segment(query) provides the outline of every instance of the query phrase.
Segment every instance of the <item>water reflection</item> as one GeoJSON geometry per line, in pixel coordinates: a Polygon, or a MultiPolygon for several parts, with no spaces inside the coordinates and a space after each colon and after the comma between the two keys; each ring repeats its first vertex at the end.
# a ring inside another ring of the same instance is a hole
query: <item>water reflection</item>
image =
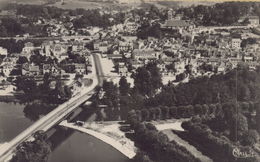
{"type": "Polygon", "coordinates": [[[53,145],[53,150],[49,158],[49,162],[104,162],[129,162],[130,160],[118,151],[101,141],[91,136],[75,131],[69,130],[71,129],[66,129],[60,128],[50,139],[50,140],[53,145]]]}
{"type": "Polygon", "coordinates": [[[0,143],[6,142],[9,141],[24,130],[32,124],[33,122],[27,118],[25,116],[23,112],[23,107],[24,109],[25,105],[17,103],[9,102],[10,103],[0,102],[0,143]]]}

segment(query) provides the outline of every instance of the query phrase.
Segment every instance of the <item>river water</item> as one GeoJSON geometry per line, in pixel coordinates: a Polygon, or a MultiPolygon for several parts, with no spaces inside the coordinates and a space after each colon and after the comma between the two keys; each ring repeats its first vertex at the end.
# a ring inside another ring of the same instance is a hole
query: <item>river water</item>
{"type": "MultiPolygon", "coordinates": [[[[57,126],[56,131],[52,136],[50,140],[53,149],[48,162],[129,162],[128,158],[112,147],[101,141],[91,136],[75,131],[68,129],[61,128],[57,126]]],[[[9,103],[0,102],[0,143],[8,142],[34,122],[27,118],[26,117],[23,112],[25,105],[9,103]]]]}

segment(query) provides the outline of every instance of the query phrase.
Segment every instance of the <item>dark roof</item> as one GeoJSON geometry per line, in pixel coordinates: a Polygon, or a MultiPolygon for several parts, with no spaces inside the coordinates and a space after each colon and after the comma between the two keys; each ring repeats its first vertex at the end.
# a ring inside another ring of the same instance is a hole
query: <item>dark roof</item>
{"type": "Polygon", "coordinates": [[[167,20],[166,23],[166,27],[186,27],[191,25],[187,22],[183,20],[167,20]]]}

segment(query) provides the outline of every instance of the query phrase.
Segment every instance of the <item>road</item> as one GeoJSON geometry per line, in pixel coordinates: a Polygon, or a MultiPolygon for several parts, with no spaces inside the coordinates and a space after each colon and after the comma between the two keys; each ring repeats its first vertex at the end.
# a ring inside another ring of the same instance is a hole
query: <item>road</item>
{"type": "Polygon", "coordinates": [[[58,123],[76,108],[87,100],[94,94],[95,88],[97,86],[101,86],[103,82],[103,78],[99,77],[103,75],[102,69],[99,60],[99,56],[95,55],[93,55],[93,60],[94,58],[93,64],[94,64],[92,76],[93,82],[91,86],[82,89],[81,93],[80,93],[72,98],[66,102],[60,105],[52,111],[37,121],[32,125],[25,130],[9,142],[4,145],[4,147],[0,147],[0,160],[1,162],[8,161],[12,155],[18,145],[27,140],[31,138],[34,133],[40,130],[46,131],[58,123]]]}
{"type": "Polygon", "coordinates": [[[97,75],[99,86],[102,86],[103,84],[103,80],[104,82],[105,78],[101,64],[100,57],[101,56],[97,54],[93,54],[93,58],[95,63],[95,69],[97,69],[98,70],[97,75]]]}

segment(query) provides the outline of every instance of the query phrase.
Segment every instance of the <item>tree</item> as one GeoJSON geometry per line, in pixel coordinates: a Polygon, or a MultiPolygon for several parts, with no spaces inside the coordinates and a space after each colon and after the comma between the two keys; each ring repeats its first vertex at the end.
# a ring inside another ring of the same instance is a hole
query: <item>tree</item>
{"type": "Polygon", "coordinates": [[[41,162],[45,162],[48,160],[48,156],[51,152],[51,148],[50,144],[46,142],[46,140],[45,135],[39,132],[35,137],[36,138],[35,141],[30,142],[28,141],[24,142],[20,145],[18,146],[17,151],[15,155],[11,160],[11,162],[36,162],[34,161],[41,162]]]}
{"type": "Polygon", "coordinates": [[[192,65],[190,64],[185,66],[186,73],[191,74],[192,74],[192,65]]]}
{"type": "Polygon", "coordinates": [[[244,134],[241,141],[242,141],[241,143],[246,146],[251,146],[255,144],[259,141],[259,135],[257,131],[255,130],[249,130],[245,133],[244,134]]]}
{"type": "Polygon", "coordinates": [[[173,117],[177,118],[176,117],[178,116],[177,112],[177,108],[174,106],[172,107],[170,107],[169,112],[170,112],[170,116],[173,117]]]}
{"type": "Polygon", "coordinates": [[[139,152],[139,150],[136,155],[133,159],[132,161],[135,162],[153,162],[149,157],[148,155],[143,152],[139,152]]]}
{"type": "MultiPolygon", "coordinates": [[[[256,123],[260,123],[260,102],[259,102],[255,104],[256,112],[256,123]]],[[[257,124],[257,130],[259,134],[260,132],[260,124],[257,124]]]]}
{"type": "Polygon", "coordinates": [[[132,74],[132,78],[134,79],[134,88],[143,95],[153,96],[156,91],[156,90],[162,86],[162,82],[161,75],[158,68],[156,63],[151,62],[146,65],[146,66],[138,68],[135,73],[132,74]]]}
{"type": "Polygon", "coordinates": [[[161,119],[161,115],[162,113],[160,108],[159,107],[155,108],[156,121],[157,120],[161,119]]]}
{"type": "Polygon", "coordinates": [[[228,121],[230,128],[230,138],[231,140],[236,141],[243,136],[243,134],[247,132],[248,130],[248,123],[246,117],[240,113],[236,114],[238,115],[232,115],[232,116],[229,122],[228,121]]]}
{"type": "Polygon", "coordinates": [[[168,119],[170,115],[169,111],[170,113],[170,111],[169,107],[163,107],[161,108],[162,112],[162,115],[163,119],[168,119]]]}
{"type": "Polygon", "coordinates": [[[147,110],[149,109],[143,109],[141,110],[142,118],[144,121],[149,121],[150,119],[150,111],[147,110]]]}
{"type": "Polygon", "coordinates": [[[119,90],[121,95],[127,95],[128,94],[130,89],[130,85],[127,81],[125,76],[121,77],[121,78],[119,82],[119,90]]]}
{"type": "Polygon", "coordinates": [[[26,57],[22,56],[20,56],[17,61],[17,64],[23,64],[28,62],[28,59],[26,57]]]}
{"type": "Polygon", "coordinates": [[[203,111],[202,106],[198,104],[197,103],[194,107],[194,111],[196,115],[202,115],[203,111]]]}

